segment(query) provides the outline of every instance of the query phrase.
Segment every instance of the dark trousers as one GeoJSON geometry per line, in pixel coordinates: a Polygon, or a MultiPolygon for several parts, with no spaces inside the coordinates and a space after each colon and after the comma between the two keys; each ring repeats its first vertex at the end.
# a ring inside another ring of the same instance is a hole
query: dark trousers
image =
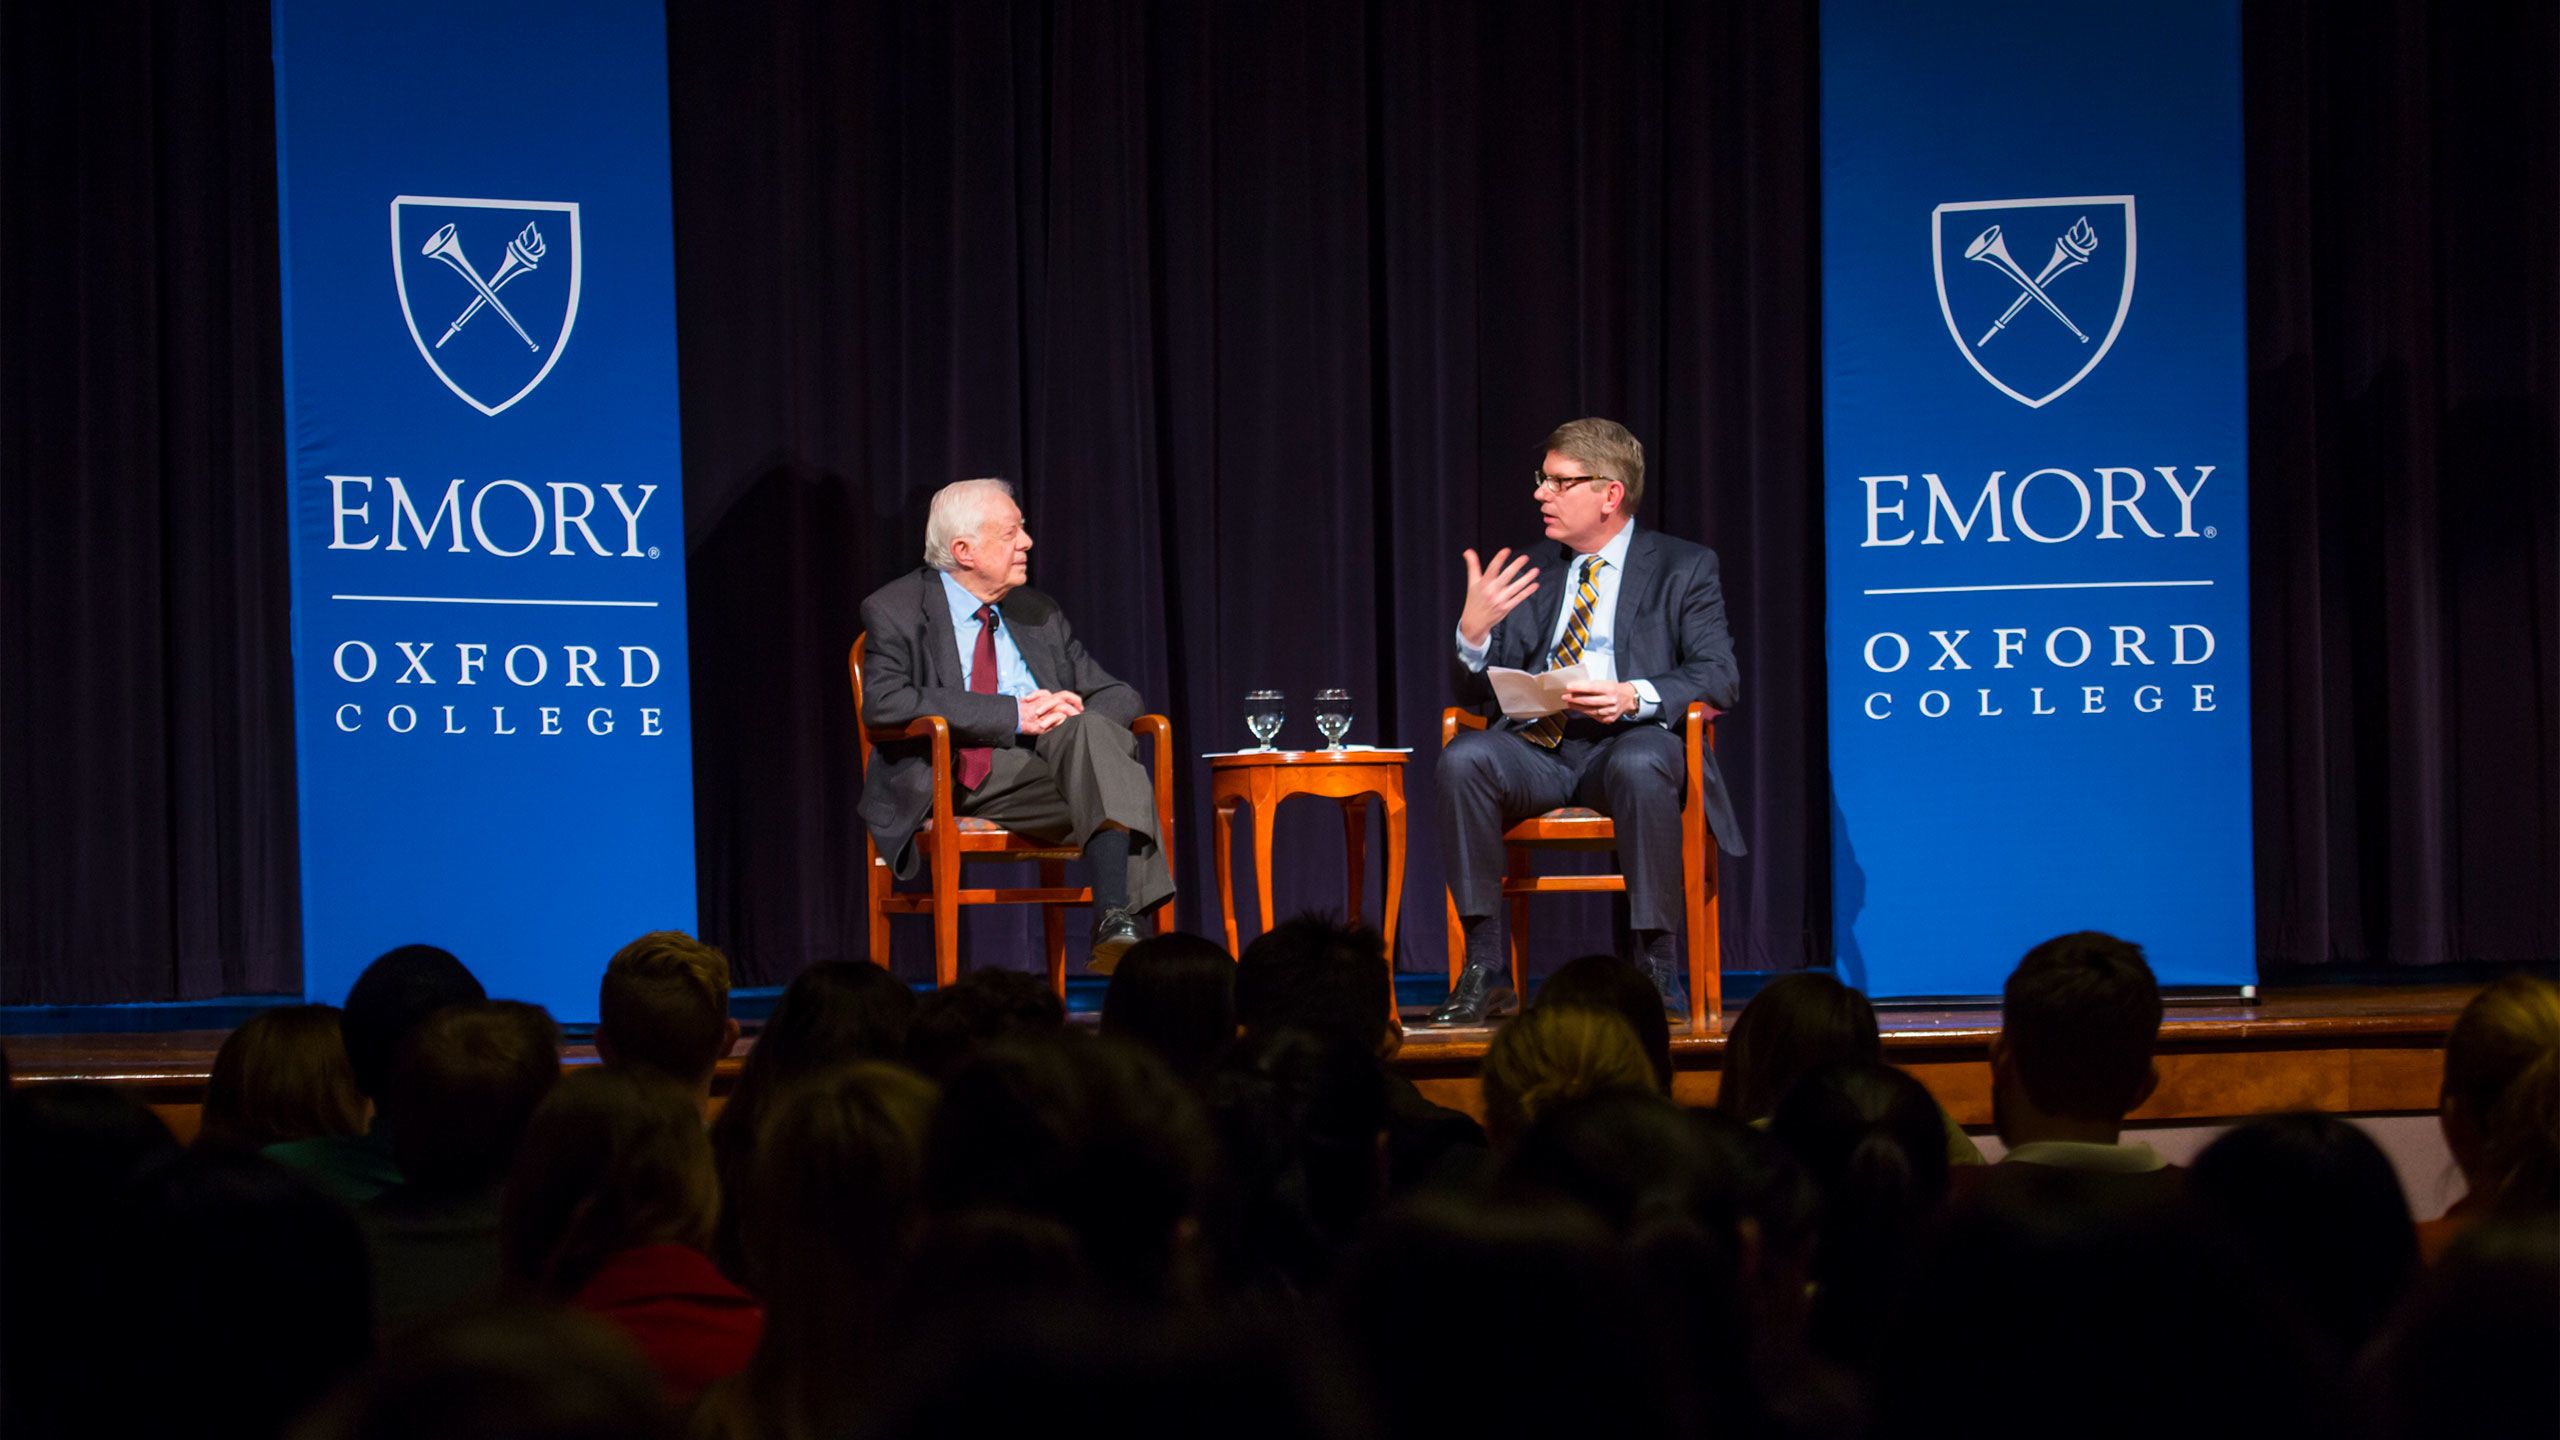
{"type": "Polygon", "coordinates": [[[981,786],[955,795],[955,806],[962,814],[993,820],[1009,830],[1042,841],[1086,847],[1109,825],[1129,834],[1124,876],[1094,876],[1097,909],[1119,907],[1143,914],[1174,894],[1173,879],[1158,840],[1152,781],[1139,759],[1138,737],[1127,728],[1094,716],[1076,715],[1026,744],[992,750],[992,769],[981,786]]]}
{"type": "Polygon", "coordinates": [[[1443,750],[1438,771],[1438,835],[1449,888],[1463,922],[1474,922],[1497,914],[1506,861],[1501,835],[1514,822],[1569,804],[1595,809],[1613,818],[1621,872],[1626,876],[1631,926],[1638,930],[1674,931],[1682,922],[1680,819],[1685,774],[1681,739],[1656,724],[1622,724],[1605,728],[1575,721],[1553,751],[1534,745],[1508,729],[1461,733],[1443,750]]]}

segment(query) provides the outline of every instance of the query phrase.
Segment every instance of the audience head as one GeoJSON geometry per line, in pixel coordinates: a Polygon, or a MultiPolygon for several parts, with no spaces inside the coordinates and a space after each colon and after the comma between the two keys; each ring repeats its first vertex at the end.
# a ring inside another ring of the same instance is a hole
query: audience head
{"type": "Polygon", "coordinates": [[[215,1150],[170,1157],[138,1173],[121,1198],[128,1238],[101,1260],[116,1307],[118,1344],[150,1360],[148,1381],[108,1385],[89,1398],[103,1434],[272,1437],[365,1360],[373,1324],[371,1274],[364,1242],[352,1213],[281,1167],[255,1155],[215,1150]]]}
{"type": "Polygon", "coordinates": [[[1184,1081],[1204,1085],[1220,1056],[1235,1040],[1237,965],[1224,949],[1209,940],[1183,931],[1145,938],[1127,952],[1111,976],[1103,1005],[1100,1026],[1102,1035],[1131,1041],[1151,1049],[1184,1081]]]}
{"type": "Polygon", "coordinates": [[[2560,1345],[2560,1217],[2548,1212],[2494,1215],[2464,1231],[2430,1270],[2367,1358],[2364,1394],[2373,1434],[2383,1440],[2432,1440],[2441,1436],[2547,1436],[2560,1433],[2560,1386],[2553,1383],[2552,1360],[2560,1345]]]}
{"type": "Polygon", "coordinates": [[[2163,1011],[2157,984],[2139,946],[2099,932],[2087,931],[2056,937],[2029,950],[2004,985],[2001,1029],[1991,1048],[1996,1123],[2004,1140],[2013,1145],[2037,1138],[2102,1138],[2111,1143],[2125,1116],[2148,1098],[2157,1081],[2152,1059],[2163,1011]],[[2053,1128],[2086,1134],[2046,1135],[2053,1128]]]}
{"type": "Polygon", "coordinates": [[[1869,999],[1826,970],[1807,970],[1778,975],[1747,1003],[1730,1028],[1715,1108],[1744,1121],[1767,1120],[1799,1077],[1818,1066],[1845,1061],[1876,1061],[1881,1055],[1879,1027],[1869,999]]]}
{"type": "Polygon", "coordinates": [[[1575,1097],[1629,1089],[1659,1094],[1657,1075],[1628,1024],[1613,1012],[1572,1007],[1534,1007],[1498,1029],[1483,1064],[1481,1079],[1487,1133],[1498,1151],[1508,1145],[1546,1107],[1575,1097]]]}
{"type": "Polygon", "coordinates": [[[428,1015],[449,1005],[484,1001],[487,997],[482,985],[454,955],[436,946],[405,945],[384,953],[368,965],[349,990],[341,1016],[343,1039],[357,1089],[386,1109],[398,1056],[412,1032],[428,1015]]]}
{"type": "Polygon", "coordinates": [[[1253,1034],[1231,1050],[1209,1087],[1211,1115],[1220,1155],[1206,1226],[1222,1279],[1232,1287],[1294,1293],[1325,1274],[1336,1250],[1353,1236],[1380,1199],[1386,1179],[1387,1094],[1381,1062],[1367,1046],[1349,1036],[1282,1030],[1253,1034]]]}
{"type": "Polygon", "coordinates": [[[906,1055],[909,1028],[919,1004],[913,990],[885,969],[868,961],[836,961],[813,964],[792,980],[759,1031],[726,1102],[711,1126],[711,1138],[724,1197],[715,1257],[736,1278],[746,1276],[738,1200],[748,1182],[758,1130],[775,1097],[796,1082],[830,1068],[866,1060],[898,1061],[906,1055]]]}
{"type": "Polygon", "coordinates": [[[1382,1055],[1392,1053],[1402,1037],[1392,1015],[1393,980],[1379,931],[1310,912],[1283,922],[1248,945],[1236,968],[1235,987],[1237,1018],[1247,1033],[1288,1029],[1351,1039],[1382,1055]]]}
{"type": "Polygon", "coordinates": [[[598,1054],[608,1066],[647,1068],[707,1095],[715,1065],[735,1044],[739,1026],[729,1015],[730,965],[721,951],[683,932],[668,930],[641,935],[612,956],[599,985],[599,1023],[594,1037],[598,1054]]]}
{"type": "Polygon", "coordinates": [[[1673,1082],[1669,1024],[1660,994],[1649,977],[1623,958],[1608,954],[1590,954],[1569,962],[1540,983],[1535,1002],[1537,1006],[1576,1007],[1609,1011],[1626,1020],[1654,1067],[1662,1093],[1670,1094],[1673,1082]]]}
{"type": "Polygon", "coordinates": [[[564,1308],[525,1305],[473,1312],[427,1326],[380,1352],[372,1364],[294,1430],[294,1440],[444,1440],[462,1435],[481,1440],[673,1440],[679,1431],[660,1382],[629,1337],[602,1319],[564,1308]]]}
{"type": "Polygon", "coordinates": [[[571,1299],[614,1256],[642,1246],[672,1244],[707,1252],[720,1201],[708,1142],[692,1092],[672,1078],[637,1068],[588,1070],[564,1076],[535,1110],[518,1147],[504,1198],[501,1230],[506,1271],[513,1280],[555,1299],[571,1299]]]}
{"type": "Polygon", "coordinates": [[[1637,1261],[1598,1220],[1574,1205],[1481,1201],[1450,1193],[1420,1197],[1385,1214],[1348,1257],[1334,1296],[1343,1353],[1382,1435],[1393,1437],[1667,1436],[1690,1433],[1681,1402],[1680,1335],[1659,1322],[1637,1261]]]}
{"type": "Polygon", "coordinates": [[[2415,1231],[2397,1173],[2379,1146],[2358,1127],[2332,1115],[2302,1113],[2259,1117],[2228,1130],[2200,1153],[2187,1174],[2188,1191],[2204,1209],[2220,1218],[2259,1260],[2305,1320],[2337,1342],[2343,1355],[2352,1355],[2371,1339],[2408,1288],[2419,1266],[2415,1231]]]}
{"type": "Polygon", "coordinates": [[[524,1002],[487,1001],[445,1007],[421,1022],[403,1049],[390,1094],[397,1121],[393,1134],[396,1159],[409,1183],[431,1190],[462,1191],[492,1186],[505,1177],[526,1124],[560,1076],[560,1032],[545,1010],[524,1002]]]}
{"type": "Polygon", "coordinates": [[[1949,1164],[1941,1111],[1924,1087],[1902,1071],[1870,1060],[1826,1064],[1804,1075],[1780,1101],[1770,1133],[1795,1156],[1813,1182],[1822,1203],[1812,1267],[1818,1298],[1813,1322],[1817,1344],[1837,1358],[1864,1366],[1884,1337],[1884,1311],[1923,1229],[1943,1204],[1949,1188],[1949,1164]]]}
{"type": "Polygon", "coordinates": [[[1065,1025],[1065,1005],[1040,976],[1012,970],[983,969],[966,972],[955,983],[922,995],[908,1032],[909,1064],[930,1079],[943,1080],[985,1045],[1011,1038],[1033,1039],[1057,1034],[1065,1025]]]}
{"type": "Polygon", "coordinates": [[[1061,1035],[1038,1041],[1008,1041],[989,1046],[951,1075],[928,1143],[924,1178],[927,1204],[941,1214],[990,1205],[1058,1219],[1075,1234],[1101,1283],[1132,1297],[1161,1297],[1178,1288],[1177,1264],[1199,1211],[1212,1160],[1211,1142],[1200,1102],[1151,1053],[1123,1042],[1061,1035]]]}
{"type": "Polygon", "coordinates": [[[217,1053],[207,1087],[197,1144],[250,1152],[275,1143],[318,1137],[358,1135],[364,1131],[369,1106],[357,1088],[343,1038],[339,1010],[324,1005],[293,1005],[260,1011],[229,1034],[217,1053]]]}
{"type": "Polygon", "coordinates": [[[2467,1003],[2446,1041],[2441,1102],[2442,1129],[2477,1206],[2490,1211],[2546,1210],[2560,1203],[2560,986],[2537,976],[2518,973],[2489,986],[2467,1003]]]}

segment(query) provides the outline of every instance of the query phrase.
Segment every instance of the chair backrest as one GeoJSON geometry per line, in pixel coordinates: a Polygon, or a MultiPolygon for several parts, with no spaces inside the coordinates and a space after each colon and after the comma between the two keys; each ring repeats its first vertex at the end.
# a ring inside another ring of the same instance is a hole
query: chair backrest
{"type": "Polygon", "coordinates": [[[867,775],[867,767],[872,748],[864,721],[864,693],[863,664],[868,632],[858,633],[850,648],[848,664],[854,711],[858,761],[857,778],[867,775]]]}

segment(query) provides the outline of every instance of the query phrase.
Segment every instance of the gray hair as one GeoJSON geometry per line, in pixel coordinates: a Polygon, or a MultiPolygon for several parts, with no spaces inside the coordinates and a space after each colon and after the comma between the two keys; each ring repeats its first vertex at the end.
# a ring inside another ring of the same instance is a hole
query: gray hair
{"type": "Polygon", "coordinates": [[[965,479],[945,486],[935,494],[929,507],[924,562],[938,571],[949,572],[956,567],[951,545],[960,538],[976,536],[990,517],[991,501],[997,498],[1012,499],[1015,491],[1006,480],[993,477],[965,479]]]}

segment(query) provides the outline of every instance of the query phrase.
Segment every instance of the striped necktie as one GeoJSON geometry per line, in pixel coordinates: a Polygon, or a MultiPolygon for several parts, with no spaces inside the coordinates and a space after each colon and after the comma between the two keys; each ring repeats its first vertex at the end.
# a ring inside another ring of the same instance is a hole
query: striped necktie
{"type": "MultiPolygon", "coordinates": [[[[1594,555],[1586,558],[1582,568],[1572,615],[1554,649],[1553,668],[1562,668],[1579,662],[1588,639],[1597,597],[1596,573],[1604,563],[1601,557],[1594,555]]],[[[1560,713],[1539,719],[1519,732],[1526,740],[1545,748],[1555,748],[1562,737],[1566,716],[1560,713]]]]}

